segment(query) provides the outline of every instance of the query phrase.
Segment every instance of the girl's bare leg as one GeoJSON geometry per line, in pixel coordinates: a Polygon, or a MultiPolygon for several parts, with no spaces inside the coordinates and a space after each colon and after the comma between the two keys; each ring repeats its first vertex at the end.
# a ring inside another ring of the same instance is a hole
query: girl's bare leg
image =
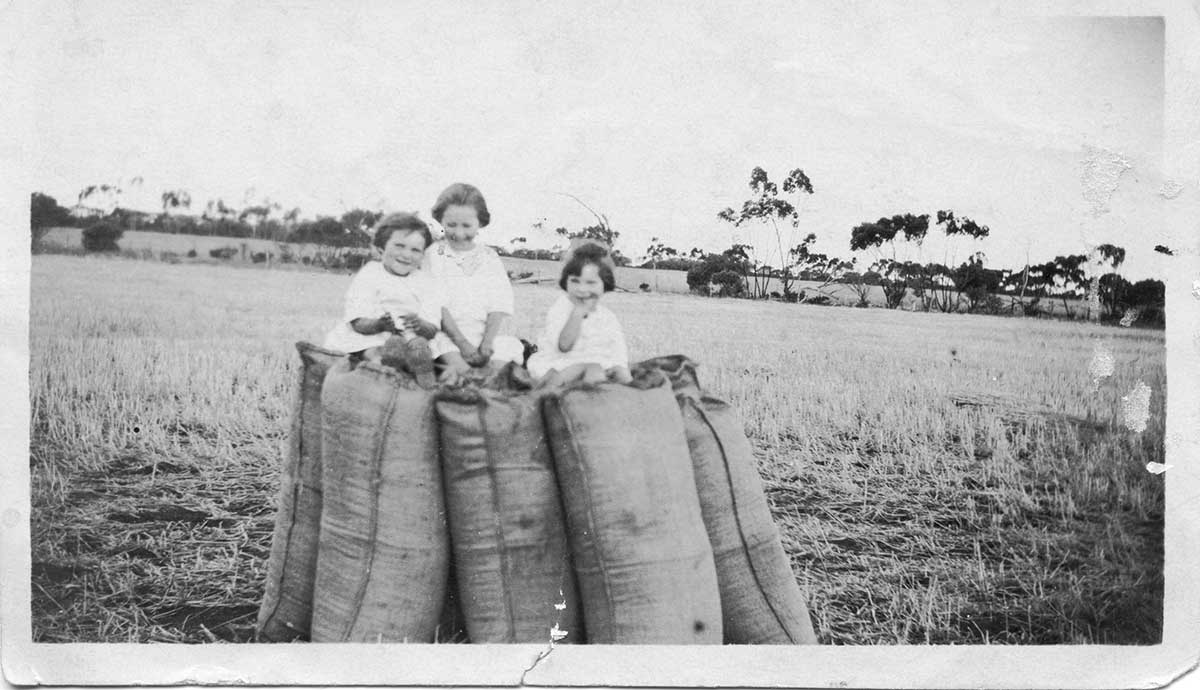
{"type": "Polygon", "coordinates": [[[582,364],[573,364],[561,369],[551,369],[539,379],[538,388],[550,386],[560,386],[573,381],[583,378],[588,365],[582,364]]]}
{"type": "Polygon", "coordinates": [[[591,384],[598,384],[607,381],[607,375],[605,370],[600,364],[586,364],[581,378],[584,383],[591,384]]]}

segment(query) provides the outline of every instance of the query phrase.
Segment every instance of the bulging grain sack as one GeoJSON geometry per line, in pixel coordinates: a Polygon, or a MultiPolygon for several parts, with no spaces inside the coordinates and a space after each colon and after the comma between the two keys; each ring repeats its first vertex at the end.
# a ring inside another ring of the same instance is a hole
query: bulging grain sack
{"type": "Polygon", "coordinates": [[[687,436],[704,522],[713,551],[720,590],[725,642],[732,644],[809,644],[817,642],[805,602],[782,546],[765,498],[751,447],[738,417],[729,405],[715,398],[680,395],[678,399],[687,436]]]}
{"type": "Polygon", "coordinates": [[[309,638],[322,506],[321,418],[323,382],[328,369],[336,363],[345,359],[344,355],[303,342],[296,345],[300,355],[301,365],[288,440],[281,468],[277,511],[263,599],[258,615],[257,638],[261,641],[281,642],[309,638]]]}
{"type": "Polygon", "coordinates": [[[635,378],[657,381],[658,372],[667,377],[675,394],[699,396],[701,391],[696,371],[696,363],[684,355],[666,355],[645,360],[633,365],[631,372],[635,378]]]}
{"type": "Polygon", "coordinates": [[[623,385],[575,386],[545,397],[543,410],[567,518],[569,539],[577,575],[588,642],[622,644],[720,644],[722,639],[720,601],[711,551],[702,521],[690,458],[678,408],[668,382],[659,375],[657,384],[645,389],[623,385]]]}
{"type": "Polygon", "coordinates": [[[312,641],[359,642],[432,642],[436,636],[445,598],[449,554],[432,393],[418,387],[411,377],[374,363],[364,362],[352,369],[347,363],[334,366],[326,377],[323,395],[324,504],[319,545],[312,628],[312,641]]]}
{"type": "Polygon", "coordinates": [[[469,638],[472,643],[538,643],[550,640],[552,628],[566,634],[558,642],[581,642],[582,636],[574,578],[557,484],[541,414],[541,394],[531,391],[527,376],[523,383],[511,373],[525,371],[509,363],[509,375],[495,377],[498,388],[472,386],[441,391],[436,404],[457,594],[469,638]]]}

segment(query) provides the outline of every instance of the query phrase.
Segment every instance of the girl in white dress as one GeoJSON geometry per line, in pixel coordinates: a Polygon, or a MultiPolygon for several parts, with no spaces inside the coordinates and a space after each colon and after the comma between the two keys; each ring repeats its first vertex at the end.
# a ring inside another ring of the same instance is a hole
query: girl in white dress
{"type": "Polygon", "coordinates": [[[513,311],[513,291],[506,271],[497,253],[492,249],[476,242],[477,233],[490,222],[490,214],[483,196],[477,187],[457,182],[447,188],[439,195],[431,214],[443,227],[444,237],[425,254],[429,273],[442,284],[444,301],[441,326],[455,349],[440,354],[437,361],[446,366],[442,376],[447,379],[475,367],[484,367],[490,362],[523,361],[525,347],[514,337],[499,333],[513,311]]]}
{"type": "Polygon", "coordinates": [[[443,305],[442,290],[427,272],[419,270],[432,237],[426,223],[411,213],[395,213],[384,217],[375,226],[373,244],[379,251],[379,260],[366,263],[353,278],[346,294],[343,318],[325,339],[324,347],[410,371],[425,388],[433,385],[433,358],[455,349],[444,334],[439,333],[443,305]]]}
{"type": "Polygon", "coordinates": [[[549,308],[536,353],[531,356],[527,365],[530,374],[546,382],[582,380],[589,383],[598,383],[609,379],[624,383],[631,382],[627,345],[619,322],[613,312],[599,303],[604,293],[612,291],[615,286],[612,262],[607,249],[595,243],[584,243],[574,249],[563,267],[559,285],[564,292],[549,308]]]}

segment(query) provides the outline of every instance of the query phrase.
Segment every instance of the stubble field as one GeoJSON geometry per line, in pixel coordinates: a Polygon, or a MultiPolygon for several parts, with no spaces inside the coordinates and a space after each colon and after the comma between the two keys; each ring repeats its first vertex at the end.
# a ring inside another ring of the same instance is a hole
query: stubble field
{"type": "MultiPolygon", "coordinates": [[[[1162,462],[1166,381],[1162,333],[1059,322],[821,307],[666,295],[613,293],[605,299],[626,328],[632,358],[682,353],[699,362],[701,383],[740,411],[758,458],[767,496],[821,641],[836,644],[955,643],[1156,643],[1161,638],[1163,479],[1144,470],[1148,461],[1162,462]],[[1152,391],[1147,428],[1136,434],[1122,426],[1121,399],[1141,381],[1152,391]],[[1097,383],[1087,369],[1097,347],[1112,354],[1113,374],[1097,383]]],[[[299,363],[293,345],[298,339],[318,342],[337,316],[350,276],[88,257],[34,256],[30,335],[33,638],[43,642],[247,641],[251,639],[270,545],[279,466],[299,363]]],[[[557,288],[519,284],[512,332],[530,338],[557,288]]]]}

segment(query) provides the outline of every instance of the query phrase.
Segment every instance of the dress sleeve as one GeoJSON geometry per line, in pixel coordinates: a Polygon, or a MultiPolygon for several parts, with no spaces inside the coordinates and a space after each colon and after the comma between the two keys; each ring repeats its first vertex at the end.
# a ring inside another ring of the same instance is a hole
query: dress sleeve
{"type": "Polygon", "coordinates": [[[558,345],[558,339],[571,313],[571,303],[564,295],[560,295],[547,311],[544,326],[538,343],[539,351],[551,356],[561,354],[558,345]]]}
{"type": "Polygon", "coordinates": [[[445,291],[442,281],[436,276],[431,273],[426,273],[424,267],[422,271],[419,317],[437,326],[440,331],[442,319],[442,310],[445,305],[445,291]]]}
{"type": "Polygon", "coordinates": [[[608,336],[610,343],[611,353],[614,360],[614,365],[628,366],[629,362],[629,356],[627,344],[621,325],[615,314],[610,311],[607,313],[608,319],[608,336]]]}
{"type": "Polygon", "coordinates": [[[512,286],[500,257],[492,252],[489,257],[489,263],[486,298],[487,302],[486,307],[486,313],[500,312],[511,316],[514,312],[514,299],[512,286]]]}
{"type": "Polygon", "coordinates": [[[371,318],[380,316],[384,311],[378,299],[376,287],[377,265],[372,262],[363,266],[351,281],[345,296],[345,306],[343,320],[348,323],[359,318],[371,318]]]}

